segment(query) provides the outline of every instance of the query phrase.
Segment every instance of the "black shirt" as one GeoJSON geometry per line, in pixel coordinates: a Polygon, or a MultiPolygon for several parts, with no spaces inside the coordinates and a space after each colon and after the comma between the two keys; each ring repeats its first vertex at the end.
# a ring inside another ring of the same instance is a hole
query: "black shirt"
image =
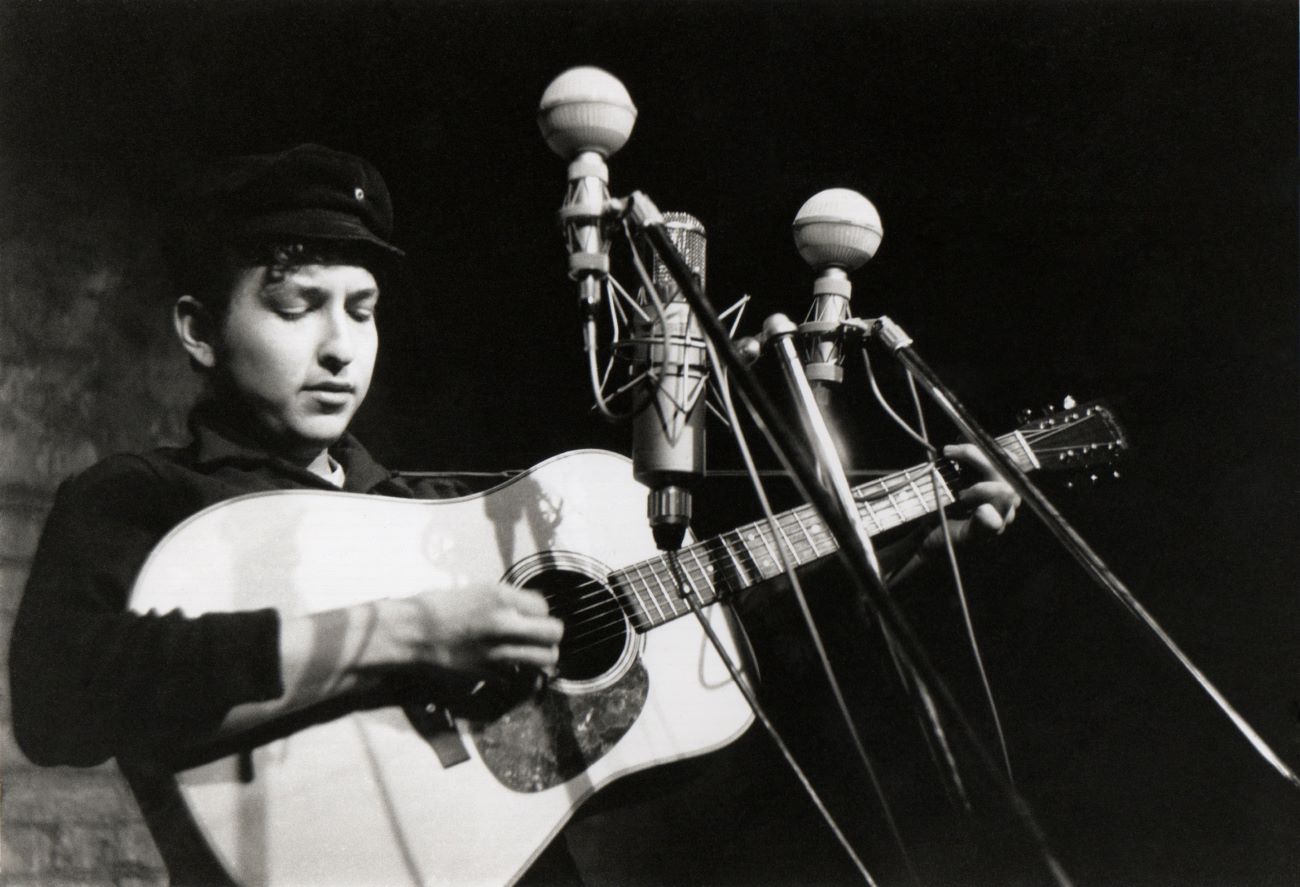
{"type": "MultiPolygon", "coordinates": [[[[184,447],[112,456],[60,485],[40,541],[11,637],[10,670],[14,731],[23,753],[36,764],[92,766],[117,757],[137,794],[175,881],[181,882],[173,849],[178,840],[160,834],[158,811],[172,807],[174,789],[157,766],[188,741],[216,728],[235,705],[278,698],[283,693],[279,656],[279,615],[270,609],[186,617],[179,612],[138,614],[127,610],[134,579],[153,547],[177,524],[206,507],[248,493],[294,488],[338,489],[320,476],[268,453],[238,419],[209,403],[198,407],[191,416],[192,443],[184,447]]],[[[353,437],[346,436],[329,450],[346,472],[344,491],[403,497],[438,498],[464,491],[453,483],[426,480],[414,485],[381,467],[353,437]]]]}

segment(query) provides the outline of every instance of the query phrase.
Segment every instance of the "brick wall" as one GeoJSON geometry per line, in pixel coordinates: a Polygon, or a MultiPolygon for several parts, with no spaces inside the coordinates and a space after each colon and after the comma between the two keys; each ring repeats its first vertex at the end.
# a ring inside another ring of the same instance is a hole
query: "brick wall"
{"type": "MultiPolygon", "coordinates": [[[[148,202],[133,193],[130,173],[82,165],[6,162],[0,170],[0,639],[0,652],[7,663],[8,636],[37,539],[55,487],[62,478],[112,452],[183,440],[184,415],[195,393],[195,382],[169,329],[169,293],[158,256],[148,202]]],[[[166,875],[129,792],[112,764],[91,769],[34,767],[23,758],[12,737],[7,679],[0,708],[0,872],[6,885],[164,884],[166,875]]]]}

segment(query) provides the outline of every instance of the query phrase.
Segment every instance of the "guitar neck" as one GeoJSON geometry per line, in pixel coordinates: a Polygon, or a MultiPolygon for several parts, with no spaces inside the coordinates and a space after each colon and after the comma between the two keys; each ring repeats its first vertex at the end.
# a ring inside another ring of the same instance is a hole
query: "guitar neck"
{"type": "MultiPolygon", "coordinates": [[[[765,518],[683,548],[676,556],[682,572],[705,605],[784,573],[781,551],[793,566],[800,567],[827,558],[839,549],[836,541],[812,506],[805,505],[776,514],[775,531],[765,518]]],[[[945,459],[937,465],[937,483],[928,462],[858,486],[852,490],[858,513],[872,537],[931,513],[955,501],[957,467],[945,459]]],[[[691,607],[681,598],[667,555],[660,555],[616,571],[609,578],[626,605],[636,629],[645,631],[689,613],[691,607]]],[[[1032,452],[1020,433],[1013,432],[998,439],[999,446],[1022,470],[1038,467],[1032,452]]]]}

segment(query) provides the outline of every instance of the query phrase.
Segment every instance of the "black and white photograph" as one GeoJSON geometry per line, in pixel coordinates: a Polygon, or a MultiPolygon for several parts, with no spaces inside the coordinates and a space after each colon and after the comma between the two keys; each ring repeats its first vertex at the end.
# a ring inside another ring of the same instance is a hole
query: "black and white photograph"
{"type": "Polygon", "coordinates": [[[1268,0],[0,0],[0,880],[7,885],[414,885],[551,887],[865,885],[1280,887],[1300,882],[1300,153],[1300,10],[1268,0]]]}

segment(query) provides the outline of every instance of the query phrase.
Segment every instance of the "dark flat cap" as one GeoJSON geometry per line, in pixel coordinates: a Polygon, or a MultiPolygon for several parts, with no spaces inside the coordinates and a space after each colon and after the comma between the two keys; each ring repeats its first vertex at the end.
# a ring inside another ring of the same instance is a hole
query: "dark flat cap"
{"type": "Polygon", "coordinates": [[[208,229],[226,239],[292,238],[369,244],[398,257],[404,253],[390,242],[394,216],[389,192],[380,173],[365,159],[315,144],[305,144],[277,153],[231,157],[212,166],[200,180],[190,197],[208,229]]]}

